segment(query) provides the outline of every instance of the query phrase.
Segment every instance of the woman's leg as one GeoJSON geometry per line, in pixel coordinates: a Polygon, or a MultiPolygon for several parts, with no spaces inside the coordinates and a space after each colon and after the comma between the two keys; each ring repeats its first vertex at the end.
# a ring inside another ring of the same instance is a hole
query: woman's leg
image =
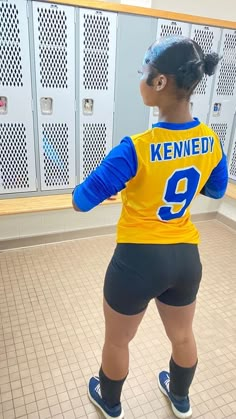
{"type": "Polygon", "coordinates": [[[176,363],[183,367],[190,367],[196,363],[197,359],[197,350],[194,336],[192,326],[195,310],[196,302],[189,305],[180,307],[176,306],[172,306],[168,305],[156,300],[156,304],[161,318],[165,328],[167,335],[171,342],[172,346],[172,356],[176,363]]]}
{"type": "Polygon", "coordinates": [[[172,356],[170,362],[170,389],[173,394],[177,396],[183,397],[188,395],[188,391],[194,376],[197,363],[197,349],[192,327],[196,304],[196,302],[186,306],[171,306],[156,300],[156,304],[161,318],[165,328],[166,333],[172,344],[172,356]]]}
{"type": "Polygon", "coordinates": [[[105,332],[105,341],[102,356],[102,365],[99,374],[101,390],[101,394],[108,407],[119,405],[123,385],[128,374],[129,368],[129,343],[134,337],[137,331],[139,325],[144,315],[145,310],[139,314],[133,315],[123,315],[113,310],[104,299],[105,332]]]}
{"type": "Polygon", "coordinates": [[[106,376],[113,380],[121,380],[127,376],[129,367],[129,349],[128,347],[129,343],[134,337],[137,331],[139,325],[145,313],[145,311],[135,315],[123,315],[113,310],[104,299],[105,330],[105,341],[102,356],[102,369],[106,376]]]}

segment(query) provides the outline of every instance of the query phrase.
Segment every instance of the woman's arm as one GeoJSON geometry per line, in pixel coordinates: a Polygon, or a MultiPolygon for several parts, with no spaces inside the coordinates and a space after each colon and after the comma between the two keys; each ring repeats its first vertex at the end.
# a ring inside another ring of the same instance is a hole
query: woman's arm
{"type": "Polygon", "coordinates": [[[98,205],[106,199],[124,189],[127,182],[133,177],[134,177],[137,171],[137,155],[132,141],[129,137],[125,137],[117,147],[113,148],[97,169],[92,172],[85,181],[74,188],[72,201],[75,211],[88,211],[98,205]]]}
{"type": "Polygon", "coordinates": [[[222,149],[222,158],[218,164],[213,170],[211,174],[203,188],[200,193],[208,197],[215,199],[219,199],[223,197],[226,191],[228,183],[228,176],[227,159],[222,149]]]}

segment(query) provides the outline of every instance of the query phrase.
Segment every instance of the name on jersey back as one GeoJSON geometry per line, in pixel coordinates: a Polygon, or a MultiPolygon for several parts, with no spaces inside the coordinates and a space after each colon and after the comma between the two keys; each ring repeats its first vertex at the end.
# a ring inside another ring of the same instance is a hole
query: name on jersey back
{"type": "Polygon", "coordinates": [[[204,155],[202,154],[212,153],[214,146],[214,137],[198,137],[184,140],[170,142],[154,143],[150,144],[150,158],[151,162],[172,160],[181,158],[186,157],[190,157],[198,155],[204,155]]]}

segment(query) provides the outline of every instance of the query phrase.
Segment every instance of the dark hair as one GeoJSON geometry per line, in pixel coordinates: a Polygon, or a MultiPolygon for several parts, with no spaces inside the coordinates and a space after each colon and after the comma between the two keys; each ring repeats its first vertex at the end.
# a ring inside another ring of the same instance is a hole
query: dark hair
{"type": "Polygon", "coordinates": [[[205,55],[199,45],[194,41],[189,38],[178,36],[164,38],[159,42],[155,42],[148,50],[144,59],[144,64],[149,65],[151,70],[148,77],[147,82],[148,85],[152,85],[153,79],[160,73],[174,77],[176,83],[176,87],[185,91],[186,92],[185,96],[191,96],[192,93],[205,74],[209,76],[213,75],[220,60],[219,55],[213,52],[205,55]]]}

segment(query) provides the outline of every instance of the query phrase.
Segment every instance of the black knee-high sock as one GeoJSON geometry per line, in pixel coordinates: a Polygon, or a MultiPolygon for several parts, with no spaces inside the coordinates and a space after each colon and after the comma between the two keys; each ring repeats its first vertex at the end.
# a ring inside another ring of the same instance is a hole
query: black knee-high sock
{"type": "Polygon", "coordinates": [[[170,390],[173,395],[182,398],[187,396],[188,395],[190,386],[194,377],[195,372],[197,365],[197,363],[193,366],[189,368],[180,367],[180,366],[176,364],[172,357],[171,357],[169,365],[170,367],[170,390]]]}
{"type": "Polygon", "coordinates": [[[99,373],[99,375],[101,390],[102,397],[108,406],[109,407],[113,407],[120,403],[121,394],[123,385],[127,377],[127,376],[123,379],[118,381],[109,379],[104,373],[101,366],[99,373]]]}

